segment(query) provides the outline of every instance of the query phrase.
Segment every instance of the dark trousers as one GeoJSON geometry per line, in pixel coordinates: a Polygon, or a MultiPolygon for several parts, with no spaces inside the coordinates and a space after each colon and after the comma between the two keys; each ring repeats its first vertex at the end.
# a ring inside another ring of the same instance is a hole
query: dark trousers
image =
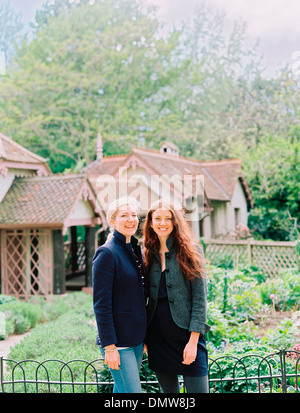
{"type": "MultiPolygon", "coordinates": [[[[209,393],[208,376],[204,376],[198,377],[183,376],[186,389],[187,393],[209,393]]],[[[178,376],[176,375],[162,373],[156,372],[156,375],[161,388],[163,393],[178,393],[180,392],[178,376]]]]}

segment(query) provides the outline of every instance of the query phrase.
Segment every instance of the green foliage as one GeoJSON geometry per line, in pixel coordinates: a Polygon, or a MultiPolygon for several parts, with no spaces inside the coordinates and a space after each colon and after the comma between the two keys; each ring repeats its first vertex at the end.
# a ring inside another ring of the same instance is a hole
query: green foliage
{"type": "Polygon", "coordinates": [[[58,296],[54,295],[49,297],[33,296],[29,298],[28,302],[19,301],[15,298],[10,296],[0,295],[0,303],[2,300],[1,311],[5,314],[6,324],[6,335],[17,334],[21,334],[36,326],[37,323],[46,322],[57,319],[60,316],[86,303],[86,294],[79,292],[75,292],[72,294],[68,294],[65,296],[58,296]]]}
{"type": "Polygon", "coordinates": [[[78,358],[90,360],[99,356],[98,349],[94,346],[96,335],[95,325],[93,323],[93,310],[91,301],[84,306],[81,306],[60,316],[56,319],[36,326],[29,336],[25,337],[21,344],[15,346],[9,356],[15,360],[31,359],[38,360],[52,359],[69,360],[78,358]]]}
{"type": "Polygon", "coordinates": [[[41,309],[35,305],[22,302],[15,302],[13,299],[12,301],[1,305],[1,311],[5,314],[6,324],[6,335],[15,334],[21,334],[27,331],[31,328],[35,326],[38,322],[42,321],[43,314],[41,309]]]}
{"type": "Polygon", "coordinates": [[[17,300],[14,296],[10,296],[2,294],[0,294],[0,305],[3,304],[9,303],[12,302],[16,302],[17,300]]]}
{"type": "Polygon", "coordinates": [[[256,237],[261,237],[266,239],[281,240],[288,240],[293,241],[299,238],[300,230],[299,222],[300,218],[300,173],[299,158],[300,142],[299,138],[284,136],[268,136],[261,140],[257,146],[250,148],[242,155],[243,163],[246,172],[246,176],[251,188],[252,195],[255,200],[255,208],[250,211],[248,222],[249,227],[252,233],[256,237]]]}
{"type": "MultiPolygon", "coordinates": [[[[261,311],[268,304],[259,299],[261,291],[267,291],[265,297],[270,292],[278,294],[279,290],[290,286],[290,295],[299,300],[299,289],[294,285],[298,273],[289,271],[282,274],[283,284],[271,283],[271,279],[264,280],[256,269],[245,267],[241,270],[227,270],[216,267],[210,267],[208,279],[208,323],[212,327],[206,338],[210,357],[217,360],[220,356],[222,368],[222,377],[232,377],[233,369],[236,378],[245,375],[244,366],[247,366],[247,374],[258,375],[258,359],[250,354],[255,353],[263,357],[282,347],[288,348],[295,343],[295,332],[299,326],[287,319],[282,321],[277,329],[267,331],[261,339],[256,336],[256,328],[251,319],[256,311],[261,311]],[[225,278],[227,283],[227,304],[224,312],[224,282],[225,278]],[[236,362],[239,357],[243,357],[242,362],[236,362]],[[221,359],[224,356],[232,356],[232,358],[221,359]]],[[[96,327],[91,296],[81,292],[77,292],[64,295],[45,298],[33,296],[28,303],[14,301],[1,305],[1,309],[11,313],[10,319],[17,325],[16,320],[23,318],[20,324],[29,327],[29,321],[36,326],[21,343],[12,348],[8,358],[18,361],[27,359],[45,361],[44,368],[39,368],[38,377],[47,380],[46,368],[51,379],[59,381],[62,364],[51,360],[95,360],[101,358],[98,348],[95,344],[96,327]]],[[[15,380],[22,379],[23,367],[28,379],[35,379],[37,365],[32,361],[15,370],[15,380]]],[[[222,391],[229,392],[236,391],[244,393],[247,389],[245,381],[234,383],[229,380],[225,380],[222,391]]],[[[68,384],[62,389],[55,385],[40,385],[39,392],[69,392],[73,390],[68,384]]],[[[75,380],[83,381],[85,367],[79,362],[71,362],[75,380]]],[[[99,380],[107,381],[110,377],[107,367],[100,361],[95,366],[99,380]]],[[[110,388],[103,386],[86,388],[79,386],[75,392],[108,392],[110,388]]],[[[146,361],[140,375],[143,380],[145,372],[149,380],[155,378],[146,361]]],[[[269,375],[268,364],[264,362],[260,365],[259,376],[269,375]]],[[[210,377],[221,377],[217,364],[213,364],[210,377]]],[[[257,381],[248,382],[248,390],[252,392],[258,392],[257,381]]],[[[267,379],[260,382],[264,392],[270,391],[270,384],[267,379]]],[[[87,372],[89,380],[95,380],[95,370],[89,368],[87,372]]],[[[63,376],[64,380],[71,380],[67,368],[63,368],[63,376]]],[[[275,378],[272,384],[272,391],[281,391],[275,378]]],[[[36,387],[27,383],[26,388],[28,392],[36,392],[36,387]]],[[[279,364],[272,359],[268,359],[274,369],[274,375],[279,364]]],[[[15,386],[15,391],[24,392],[24,384],[15,386]]],[[[221,384],[216,383],[214,391],[221,391],[221,384]]],[[[158,390],[156,386],[149,386],[154,393],[158,390]]]]}
{"type": "MultiPolygon", "coordinates": [[[[234,343],[243,340],[248,342],[257,341],[256,332],[257,328],[254,323],[258,314],[264,314],[266,310],[273,311],[278,310],[285,311],[298,309],[300,300],[299,273],[295,270],[282,271],[278,278],[268,278],[254,267],[242,267],[235,271],[213,266],[208,268],[207,287],[208,291],[208,323],[211,327],[211,331],[206,335],[209,343],[209,348],[213,351],[221,350],[226,343],[234,343]]],[[[287,321],[286,327],[273,330],[270,329],[262,339],[264,343],[267,343],[275,349],[291,341],[295,331],[287,321]]]]}
{"type": "Polygon", "coordinates": [[[263,337],[262,342],[272,346],[274,348],[283,348],[287,349],[294,345],[298,342],[295,333],[300,326],[299,323],[294,323],[289,319],[284,319],[279,325],[276,329],[269,329],[263,337]]]}
{"type": "Polygon", "coordinates": [[[33,39],[23,43],[16,61],[19,70],[10,73],[1,88],[0,110],[1,116],[0,129],[13,137],[35,152],[50,159],[50,167],[55,173],[94,161],[96,146],[96,138],[100,128],[105,139],[104,153],[114,151],[117,146],[119,152],[128,152],[132,145],[143,139],[145,134],[154,133],[148,123],[155,120],[162,109],[160,100],[157,95],[160,90],[169,86],[177,75],[177,63],[172,63],[176,39],[176,32],[164,39],[158,37],[158,22],[150,12],[143,13],[135,0],[107,0],[93,4],[84,0],[77,4],[62,0],[46,6],[38,15],[38,23],[33,39]]]}
{"type": "Polygon", "coordinates": [[[261,295],[261,299],[263,304],[271,305],[275,304],[276,308],[282,311],[286,311],[290,309],[295,309],[299,308],[300,298],[299,271],[295,270],[286,270],[281,272],[279,276],[275,278],[271,278],[265,281],[267,282],[261,284],[258,289],[261,295]],[[275,295],[272,300],[271,295],[275,295]]]}
{"type": "MultiPolygon", "coordinates": [[[[60,360],[64,361],[77,360],[86,360],[91,361],[100,358],[100,354],[97,346],[95,344],[96,330],[92,302],[92,297],[84,293],[76,293],[74,294],[69,294],[65,297],[60,297],[63,302],[68,305],[68,310],[60,315],[55,319],[38,325],[32,330],[31,334],[23,339],[21,344],[17,344],[12,350],[8,357],[16,361],[25,360],[48,361],[43,363],[44,367],[39,369],[38,378],[46,380],[51,376],[51,380],[59,381],[62,376],[64,380],[70,381],[75,380],[83,381],[85,376],[87,381],[92,380],[95,372],[93,368],[86,368],[86,363],[74,362],[70,365],[73,373],[73,379],[68,368],[62,369],[62,363],[53,360],[60,360]]],[[[28,362],[22,366],[28,379],[35,379],[37,370],[37,363],[28,362]]],[[[61,392],[60,386],[56,385],[47,386],[40,385],[39,392],[61,392]]],[[[80,385],[75,392],[91,391],[96,391],[97,387],[86,388],[80,385]]],[[[35,386],[28,384],[26,387],[27,392],[37,392],[35,386]]],[[[61,391],[68,392],[72,391],[72,387],[66,384],[61,391]]],[[[24,385],[20,385],[15,388],[15,392],[24,392],[24,385]]],[[[22,378],[23,372],[19,369],[15,370],[16,377],[22,378]]],[[[103,369],[103,364],[95,366],[96,370],[103,369]]],[[[53,306],[58,305],[59,299],[52,303],[53,306]]],[[[9,363],[13,367],[14,363],[9,363]]],[[[53,317],[54,311],[50,316],[53,317]]]]}
{"type": "Polygon", "coordinates": [[[300,239],[296,241],[296,249],[297,253],[298,265],[298,269],[300,273],[300,239]]]}
{"type": "MultiPolygon", "coordinates": [[[[58,0],[46,3],[37,13],[34,34],[22,42],[6,76],[0,81],[0,130],[34,152],[49,159],[49,164],[53,172],[78,171],[95,159],[97,133],[101,130],[104,143],[104,155],[128,153],[133,145],[157,149],[162,141],[170,140],[179,146],[182,155],[202,160],[240,157],[255,205],[249,216],[249,226],[255,238],[282,240],[295,240],[299,238],[300,206],[300,180],[299,157],[300,127],[300,92],[296,78],[288,67],[272,79],[265,79],[256,46],[249,45],[245,24],[239,21],[230,31],[224,13],[212,10],[204,1],[195,13],[193,23],[169,30],[158,22],[152,9],[135,0],[104,0],[100,2],[58,0]]],[[[8,3],[0,7],[0,44],[12,55],[11,45],[19,41],[21,25],[17,17],[12,15],[8,3]]],[[[229,266],[230,257],[226,257],[224,265],[229,266]]]]}
{"type": "Polygon", "coordinates": [[[0,113],[0,127],[2,131],[38,154],[49,158],[53,172],[59,172],[87,164],[95,157],[96,137],[100,127],[104,140],[104,154],[112,154],[128,152],[133,144],[156,148],[163,140],[172,140],[182,148],[183,154],[201,158],[230,156],[223,126],[228,127],[228,120],[224,123],[234,92],[236,78],[243,76],[246,80],[253,75],[253,63],[257,61],[255,49],[246,47],[245,24],[236,24],[228,36],[223,13],[213,11],[204,3],[195,14],[193,25],[183,26],[179,29],[163,30],[152,10],[134,0],[104,0],[100,2],[58,0],[47,4],[37,13],[34,37],[24,41],[15,60],[15,70],[11,70],[1,86],[0,113]]]}
{"type": "MultiPolygon", "coordinates": [[[[270,378],[265,378],[249,380],[241,380],[233,382],[230,378],[234,377],[239,378],[245,377],[245,367],[247,370],[247,376],[261,377],[270,375],[270,369],[272,367],[273,375],[280,374],[280,361],[278,356],[265,359],[265,356],[273,353],[274,348],[266,343],[262,343],[257,340],[246,340],[237,342],[227,348],[217,359],[217,363],[213,364],[210,373],[210,378],[220,378],[219,365],[222,365],[222,378],[226,378],[223,383],[215,382],[214,392],[221,392],[228,393],[232,392],[245,393],[243,392],[255,393],[259,392],[259,386],[261,392],[269,392],[272,386],[272,392],[281,392],[281,382],[275,378],[270,382],[270,378]],[[236,359],[242,359],[239,361],[236,359]]],[[[292,363],[287,362],[286,369],[293,371],[293,367],[292,363]]]]}
{"type": "Polygon", "coordinates": [[[211,267],[207,282],[208,290],[208,301],[218,303],[222,311],[236,317],[241,321],[245,321],[247,319],[252,319],[261,307],[261,302],[259,292],[257,291],[258,279],[262,279],[259,271],[253,270],[252,272],[251,267],[235,270],[228,270],[221,268],[211,267]]]}
{"type": "Polygon", "coordinates": [[[207,322],[211,327],[210,331],[207,334],[207,340],[215,347],[219,347],[226,338],[227,338],[229,321],[228,320],[216,304],[210,302],[208,306],[207,318],[207,322]]]}

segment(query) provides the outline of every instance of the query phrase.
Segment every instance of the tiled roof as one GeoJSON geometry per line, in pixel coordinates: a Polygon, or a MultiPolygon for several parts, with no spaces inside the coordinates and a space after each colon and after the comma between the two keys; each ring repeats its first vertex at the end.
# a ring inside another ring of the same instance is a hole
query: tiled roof
{"type": "Polygon", "coordinates": [[[36,163],[38,164],[47,162],[47,160],[31,152],[22,146],[18,144],[8,137],[0,133],[0,159],[8,161],[24,163],[36,163]]]}
{"type": "Polygon", "coordinates": [[[237,181],[240,177],[249,203],[252,203],[250,192],[244,179],[241,166],[241,161],[237,159],[230,159],[226,160],[201,162],[201,161],[180,156],[172,155],[152,150],[133,147],[131,152],[127,155],[113,157],[103,158],[100,163],[96,161],[91,164],[86,168],[86,172],[90,178],[91,182],[95,181],[97,177],[103,174],[114,175],[118,169],[126,160],[130,156],[134,155],[140,159],[142,163],[152,170],[154,174],[171,176],[174,175],[204,175],[204,186],[206,195],[210,200],[227,201],[231,199],[237,181]]]}
{"type": "Polygon", "coordinates": [[[204,169],[221,187],[223,191],[227,194],[229,198],[231,198],[235,187],[237,178],[243,176],[241,165],[241,160],[232,159],[234,160],[229,159],[229,160],[216,161],[208,162],[200,162],[203,171],[204,169]]]}
{"type": "Polygon", "coordinates": [[[88,165],[84,170],[85,174],[86,172],[89,177],[97,177],[104,174],[111,175],[113,175],[115,171],[119,166],[127,157],[129,155],[118,155],[116,156],[112,156],[104,157],[100,162],[96,160],[88,165]]]}
{"type": "Polygon", "coordinates": [[[0,224],[26,224],[63,224],[68,215],[81,187],[86,179],[83,175],[64,175],[66,176],[54,175],[56,176],[44,177],[16,178],[0,205],[0,224]]]}

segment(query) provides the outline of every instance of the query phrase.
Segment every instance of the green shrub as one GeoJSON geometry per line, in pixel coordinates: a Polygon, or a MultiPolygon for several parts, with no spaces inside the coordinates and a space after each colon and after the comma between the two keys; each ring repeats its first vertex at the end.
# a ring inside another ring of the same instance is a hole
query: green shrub
{"type": "Polygon", "coordinates": [[[295,309],[299,308],[300,298],[300,286],[299,279],[300,273],[296,270],[285,270],[280,273],[278,277],[268,279],[258,287],[258,289],[261,295],[261,299],[263,304],[272,305],[274,304],[278,310],[285,311],[289,310],[293,308],[295,309]],[[271,298],[273,294],[275,297],[271,298]]]}
{"type": "MultiPolygon", "coordinates": [[[[90,361],[102,358],[98,348],[95,344],[96,334],[96,327],[93,310],[92,297],[82,292],[83,296],[65,297],[57,301],[62,301],[67,304],[69,309],[66,313],[61,315],[57,319],[36,326],[29,335],[24,338],[21,343],[14,346],[10,352],[8,358],[16,361],[27,360],[36,360],[24,363],[21,368],[15,369],[15,380],[22,379],[24,370],[27,380],[35,380],[37,374],[39,380],[47,380],[47,373],[51,380],[59,381],[62,373],[62,379],[72,381],[72,377],[68,367],[63,367],[65,362],[73,360],[85,360],[90,361]],[[36,361],[44,362],[42,367],[37,370],[37,365],[36,361]]],[[[74,380],[83,381],[85,376],[87,381],[93,380],[95,371],[91,366],[85,371],[86,364],[79,361],[73,361],[71,365],[74,380]]],[[[71,392],[73,390],[71,385],[65,385],[62,390],[59,385],[39,385],[39,392],[71,392]]],[[[37,392],[35,385],[26,384],[26,392],[37,392]]],[[[15,392],[25,392],[24,384],[21,384],[15,388],[15,392]]],[[[98,362],[97,371],[102,372],[106,371],[102,362],[98,362]]],[[[79,386],[76,392],[87,391],[84,386],[79,386]]],[[[88,391],[97,391],[97,388],[93,386],[88,391]]],[[[13,368],[16,363],[10,362],[9,366],[13,368]]],[[[65,308],[62,304],[60,308],[65,308]]]]}
{"type": "Polygon", "coordinates": [[[55,320],[50,321],[46,323],[37,325],[29,336],[25,337],[20,344],[16,345],[11,351],[9,356],[15,360],[31,359],[42,360],[52,358],[57,358],[63,360],[69,360],[75,358],[85,358],[89,360],[93,356],[99,355],[98,350],[95,344],[96,332],[92,302],[91,297],[85,294],[88,300],[85,304],[72,309],[60,316],[55,320]]]}
{"type": "Polygon", "coordinates": [[[255,319],[255,315],[260,311],[262,304],[260,293],[257,288],[259,284],[258,279],[263,279],[259,271],[254,271],[251,267],[235,270],[228,270],[215,267],[211,267],[209,270],[209,274],[207,280],[208,301],[212,302],[220,308],[223,313],[236,317],[239,322],[255,319]]]}
{"type": "Polygon", "coordinates": [[[266,343],[276,349],[284,348],[287,349],[296,344],[299,340],[296,334],[299,327],[300,327],[299,322],[294,322],[294,323],[290,320],[286,318],[274,329],[270,329],[266,332],[262,338],[262,343],[266,343]]]}
{"type": "MultiPolygon", "coordinates": [[[[229,393],[233,392],[244,393],[255,393],[259,391],[258,385],[262,392],[269,392],[272,386],[272,392],[281,392],[281,380],[273,377],[281,374],[280,366],[281,366],[279,355],[273,356],[274,348],[266,343],[262,343],[257,339],[252,340],[243,340],[232,344],[227,349],[223,350],[222,354],[217,353],[212,356],[216,363],[211,363],[210,374],[210,379],[215,379],[225,378],[222,384],[219,382],[212,383],[211,386],[215,392],[220,392],[229,393]],[[242,379],[246,376],[245,369],[247,370],[248,381],[242,379]],[[233,377],[241,379],[236,381],[231,380],[233,377]],[[257,377],[262,377],[258,382],[257,377]],[[269,377],[272,373],[273,379],[269,377]]],[[[286,365],[287,371],[293,373],[294,367],[291,362],[287,361],[286,365]]]]}
{"type": "Polygon", "coordinates": [[[6,323],[6,335],[17,334],[21,334],[36,326],[37,323],[50,321],[56,319],[60,316],[67,313],[71,310],[76,308],[80,308],[88,302],[91,303],[92,298],[88,294],[81,292],[77,292],[61,296],[55,295],[47,297],[33,296],[29,298],[28,302],[19,301],[13,297],[1,295],[2,300],[6,303],[1,304],[1,311],[5,313],[6,323]]]}
{"type": "Polygon", "coordinates": [[[38,307],[35,305],[24,302],[18,301],[12,301],[1,305],[1,311],[5,313],[6,325],[6,335],[15,334],[21,334],[27,331],[41,321],[43,317],[43,313],[40,307],[38,307]]]}
{"type": "Polygon", "coordinates": [[[234,265],[234,259],[232,255],[233,254],[221,252],[215,252],[212,254],[207,253],[207,257],[214,266],[221,268],[229,269],[233,269],[234,265]]]}
{"type": "Polygon", "coordinates": [[[11,302],[16,302],[17,300],[14,296],[10,296],[2,294],[0,294],[0,305],[3,304],[5,304],[11,302]]]}
{"type": "Polygon", "coordinates": [[[253,265],[252,266],[242,265],[239,267],[239,271],[246,277],[251,277],[249,278],[254,279],[260,284],[266,281],[267,277],[265,273],[259,268],[253,265]]]}
{"type": "Polygon", "coordinates": [[[211,327],[210,331],[206,335],[207,340],[211,343],[216,347],[220,346],[222,342],[226,339],[228,331],[229,321],[221,311],[216,304],[209,303],[207,313],[207,322],[211,327]]]}

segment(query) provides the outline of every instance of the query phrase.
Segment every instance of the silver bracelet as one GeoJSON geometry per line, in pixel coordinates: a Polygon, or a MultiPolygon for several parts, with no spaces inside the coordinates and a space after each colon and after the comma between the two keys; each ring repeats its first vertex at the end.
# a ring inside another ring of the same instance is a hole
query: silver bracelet
{"type": "Polygon", "coordinates": [[[117,350],[117,348],[115,347],[112,349],[104,349],[105,353],[107,352],[111,352],[117,350]]]}

